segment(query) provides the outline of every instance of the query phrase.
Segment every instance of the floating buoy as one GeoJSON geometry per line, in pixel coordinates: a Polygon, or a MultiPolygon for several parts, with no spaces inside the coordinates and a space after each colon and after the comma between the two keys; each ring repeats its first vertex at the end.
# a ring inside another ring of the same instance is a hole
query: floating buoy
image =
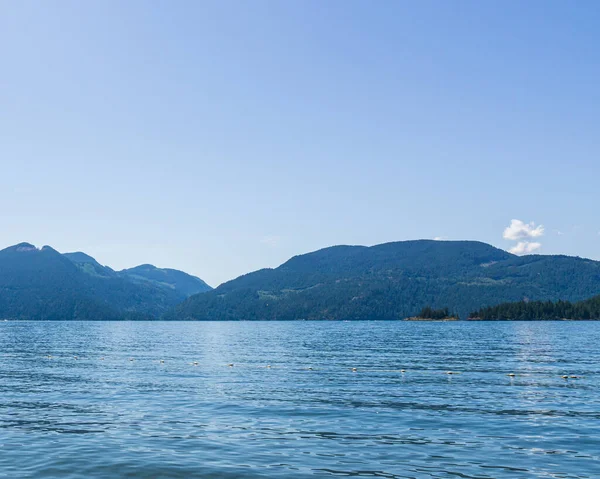
{"type": "Polygon", "coordinates": [[[447,375],[451,375],[456,374],[452,371],[447,371],[446,373],[447,375]]]}
{"type": "Polygon", "coordinates": [[[352,372],[357,372],[357,368],[353,367],[352,370],[352,372]]]}
{"type": "Polygon", "coordinates": [[[198,361],[194,361],[193,364],[193,365],[197,366],[198,365],[198,361]]]}
{"type": "Polygon", "coordinates": [[[405,373],[407,371],[405,369],[401,369],[400,371],[401,373],[405,373]]]}
{"type": "Polygon", "coordinates": [[[507,376],[512,377],[516,376],[515,375],[515,373],[510,373],[508,374],[507,375],[507,376]]]}

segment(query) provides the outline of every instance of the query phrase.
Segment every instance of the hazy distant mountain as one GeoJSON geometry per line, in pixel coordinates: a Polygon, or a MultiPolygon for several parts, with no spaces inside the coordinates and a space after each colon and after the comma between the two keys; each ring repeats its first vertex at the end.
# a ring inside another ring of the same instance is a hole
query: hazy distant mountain
{"type": "Polygon", "coordinates": [[[199,278],[178,270],[165,268],[161,269],[149,264],[141,265],[133,268],[121,270],[117,272],[109,267],[99,264],[93,257],[81,252],[67,253],[63,255],[73,262],[83,271],[91,275],[103,277],[122,277],[139,284],[148,283],[157,287],[170,289],[179,296],[181,300],[198,293],[210,291],[212,288],[199,278]]]}
{"type": "Polygon", "coordinates": [[[447,307],[465,317],[471,312],[485,306],[528,298],[534,300],[581,300],[600,293],[600,262],[575,257],[534,255],[518,257],[484,243],[468,241],[440,241],[418,240],[383,244],[371,247],[355,246],[336,246],[292,258],[278,268],[259,270],[223,284],[211,292],[192,296],[166,315],[167,319],[223,320],[361,319],[402,319],[416,314],[426,305],[438,308],[447,307]]]}
{"type": "Polygon", "coordinates": [[[148,282],[161,286],[169,287],[183,294],[187,297],[199,293],[210,291],[212,288],[199,278],[188,274],[181,271],[167,268],[161,269],[149,264],[145,264],[133,268],[122,270],[119,273],[127,276],[135,281],[148,282]]]}
{"type": "MultiPolygon", "coordinates": [[[[190,289],[186,283],[180,290],[177,284],[163,284],[131,278],[128,274],[114,271],[110,268],[99,264],[95,259],[83,253],[61,254],[47,245],[39,249],[28,243],[22,243],[0,251],[0,318],[43,320],[47,319],[82,320],[156,318],[188,296],[190,289]]],[[[192,277],[178,271],[177,278],[192,277]]]]}
{"type": "Polygon", "coordinates": [[[109,267],[100,264],[92,257],[82,252],[74,252],[72,253],[64,253],[63,255],[76,265],[83,271],[89,274],[104,277],[115,277],[119,275],[109,267]]]}

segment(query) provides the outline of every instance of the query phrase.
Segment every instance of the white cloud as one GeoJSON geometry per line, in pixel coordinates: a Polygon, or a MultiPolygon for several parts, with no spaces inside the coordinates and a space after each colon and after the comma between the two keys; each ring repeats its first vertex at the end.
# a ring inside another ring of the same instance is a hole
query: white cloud
{"type": "Polygon", "coordinates": [[[519,255],[530,254],[541,248],[541,243],[537,242],[532,242],[522,241],[524,242],[519,242],[513,247],[508,252],[519,255]]]}
{"type": "MultiPolygon", "coordinates": [[[[543,224],[536,226],[535,222],[526,223],[517,219],[513,219],[508,227],[504,228],[503,237],[504,239],[517,242],[508,252],[519,255],[530,254],[541,248],[541,243],[536,241],[530,241],[534,238],[538,238],[544,235],[545,231],[543,224]]],[[[562,235],[562,232],[557,231],[557,235],[562,235]]]]}
{"type": "Polygon", "coordinates": [[[534,222],[526,223],[517,219],[513,219],[508,227],[504,231],[503,235],[504,239],[516,241],[531,238],[536,238],[544,235],[544,226],[542,225],[536,226],[534,222]]]}

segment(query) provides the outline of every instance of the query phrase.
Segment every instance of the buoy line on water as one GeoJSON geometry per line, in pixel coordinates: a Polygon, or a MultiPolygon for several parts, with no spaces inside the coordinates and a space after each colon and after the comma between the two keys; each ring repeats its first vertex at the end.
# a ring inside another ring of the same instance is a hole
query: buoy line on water
{"type": "MultiPolygon", "coordinates": [[[[354,373],[360,372],[367,373],[400,373],[404,375],[409,370],[405,369],[372,369],[366,368],[350,367],[349,370],[354,373]]],[[[463,374],[463,372],[450,370],[446,371],[434,370],[417,370],[410,371],[419,374],[445,374],[449,376],[463,374]]],[[[531,372],[525,373],[518,373],[511,372],[506,374],[510,379],[520,376],[535,376],[536,374],[531,372]]],[[[565,379],[583,379],[585,376],[569,374],[564,374],[559,377],[565,379]]],[[[268,363],[267,365],[255,366],[260,369],[273,369],[275,367],[268,363]]],[[[299,369],[306,371],[318,371],[315,367],[310,366],[299,369]]],[[[51,359],[61,359],[61,357],[48,354],[44,358],[51,359]]],[[[74,354],[71,359],[78,360],[83,360],[89,358],[83,358],[74,354]]],[[[159,360],[152,360],[152,362],[157,362],[161,364],[167,363],[164,358],[159,360]]],[[[200,366],[200,361],[193,361],[188,364],[195,366],[200,366]]],[[[228,363],[224,365],[230,368],[234,368],[234,363],[228,363]]],[[[137,358],[129,357],[128,362],[135,362],[137,358]]],[[[539,374],[546,376],[551,376],[546,373],[540,372],[539,374]]],[[[106,359],[103,355],[99,360],[103,361],[106,359]]],[[[283,368],[274,366],[279,369],[283,368]]]]}

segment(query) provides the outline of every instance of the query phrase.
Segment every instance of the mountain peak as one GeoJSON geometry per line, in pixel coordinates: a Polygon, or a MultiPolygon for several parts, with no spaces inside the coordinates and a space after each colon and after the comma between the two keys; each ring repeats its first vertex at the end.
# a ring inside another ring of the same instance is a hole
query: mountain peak
{"type": "Polygon", "coordinates": [[[64,253],[63,255],[72,261],[78,263],[89,263],[98,264],[98,263],[95,258],[94,258],[87,254],[82,252],[72,252],[68,253],[64,253]]]}
{"type": "Polygon", "coordinates": [[[38,251],[38,250],[35,246],[31,244],[26,242],[23,242],[8,248],[6,249],[12,249],[18,252],[34,251],[38,251]]]}
{"type": "Polygon", "coordinates": [[[129,269],[131,270],[157,270],[161,269],[159,268],[154,265],[146,263],[147,264],[142,264],[132,268],[129,269]]]}
{"type": "Polygon", "coordinates": [[[10,252],[15,252],[19,253],[28,252],[50,252],[54,253],[59,254],[55,249],[45,244],[42,248],[38,248],[34,245],[30,243],[26,242],[22,242],[4,249],[1,251],[10,252]]]}

